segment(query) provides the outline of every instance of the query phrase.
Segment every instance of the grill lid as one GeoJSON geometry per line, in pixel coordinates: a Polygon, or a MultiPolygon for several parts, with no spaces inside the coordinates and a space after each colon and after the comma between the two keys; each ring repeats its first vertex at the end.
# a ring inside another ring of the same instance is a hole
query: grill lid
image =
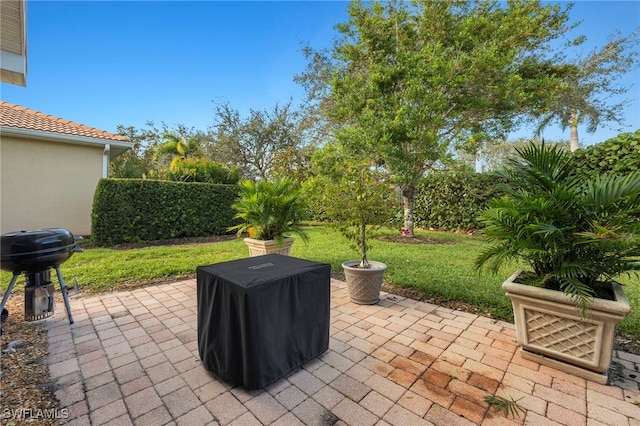
{"type": "Polygon", "coordinates": [[[0,262],[2,270],[16,273],[21,272],[30,272],[42,270],[58,266],[69,258],[76,249],[75,238],[71,232],[62,228],[48,228],[37,230],[17,231],[4,234],[0,237],[0,262]]]}

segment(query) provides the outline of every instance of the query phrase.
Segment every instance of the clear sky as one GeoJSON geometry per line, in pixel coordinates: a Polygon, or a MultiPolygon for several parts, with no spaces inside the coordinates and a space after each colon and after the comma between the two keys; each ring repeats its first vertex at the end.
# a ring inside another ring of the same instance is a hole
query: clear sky
{"type": "MultiPolygon", "coordinates": [[[[182,124],[204,131],[213,124],[215,103],[226,103],[245,114],[250,109],[271,109],[275,104],[300,99],[304,92],[291,78],[305,69],[305,60],[300,50],[304,43],[316,48],[330,47],[336,34],[334,25],[347,19],[347,3],[342,1],[230,2],[209,1],[187,2],[64,1],[60,2],[28,0],[28,71],[26,88],[1,83],[1,100],[115,133],[117,124],[132,125],[142,129],[147,121],[165,122],[170,126],[182,124]]],[[[640,27],[640,2],[636,0],[624,1],[578,1],[571,13],[572,21],[582,20],[578,32],[588,36],[588,49],[605,44],[608,35],[618,29],[625,35],[640,27]]],[[[640,69],[626,76],[625,85],[635,84],[626,96],[632,101],[625,111],[626,122],[625,132],[640,129],[640,69]]],[[[593,135],[580,128],[582,142],[587,145],[603,141],[619,133],[602,127],[593,135]]],[[[569,139],[569,131],[551,127],[543,134],[548,140],[569,139]]],[[[523,130],[515,136],[529,136],[530,132],[523,130]]]]}

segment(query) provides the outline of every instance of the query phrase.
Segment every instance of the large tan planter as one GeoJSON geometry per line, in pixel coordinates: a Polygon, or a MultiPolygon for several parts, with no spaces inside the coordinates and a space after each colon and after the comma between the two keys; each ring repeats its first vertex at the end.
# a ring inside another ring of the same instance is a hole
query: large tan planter
{"type": "Polygon", "coordinates": [[[354,267],[361,261],[348,261],[341,264],[344,270],[348,294],[353,302],[359,304],[376,304],[379,300],[379,296],[383,280],[384,271],[387,266],[383,263],[369,260],[370,268],[366,269],[354,267]]]}
{"type": "Polygon", "coordinates": [[[249,249],[250,257],[253,257],[268,254],[277,254],[290,255],[291,246],[295,239],[291,237],[285,237],[282,245],[276,244],[275,240],[259,240],[251,238],[244,238],[244,242],[246,243],[249,249]]]}
{"type": "Polygon", "coordinates": [[[591,308],[586,317],[581,319],[580,312],[573,300],[562,292],[525,285],[514,282],[521,271],[516,271],[502,286],[513,305],[515,323],[518,342],[521,346],[521,355],[525,358],[556,369],[603,384],[607,382],[607,372],[611,363],[616,324],[630,312],[630,305],[620,285],[614,282],[613,287],[616,300],[594,299],[591,303],[591,308]]]}

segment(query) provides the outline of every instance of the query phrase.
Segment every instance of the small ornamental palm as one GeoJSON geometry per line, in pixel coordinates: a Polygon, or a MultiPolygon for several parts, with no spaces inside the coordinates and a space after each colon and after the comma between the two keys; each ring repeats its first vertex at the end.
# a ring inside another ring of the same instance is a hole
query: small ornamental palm
{"type": "Polygon", "coordinates": [[[622,177],[605,175],[592,179],[586,179],[577,174],[574,160],[571,154],[544,143],[538,146],[531,144],[518,152],[520,157],[510,161],[507,168],[497,172],[505,181],[505,196],[493,200],[480,217],[485,227],[482,233],[491,244],[476,260],[477,268],[488,267],[493,274],[506,262],[514,260],[527,263],[533,276],[527,283],[560,290],[572,297],[584,316],[589,308],[591,299],[598,294],[606,282],[621,274],[640,270],[640,171],[622,177]]]}
{"type": "Polygon", "coordinates": [[[228,229],[237,231],[238,235],[251,230],[257,240],[275,240],[277,244],[282,244],[286,235],[292,233],[297,234],[303,241],[308,242],[308,236],[302,228],[301,223],[306,212],[306,207],[299,194],[299,190],[295,188],[294,183],[291,179],[279,178],[272,182],[264,181],[255,182],[250,180],[245,180],[240,183],[240,197],[232,206],[237,212],[234,218],[241,220],[239,224],[228,229]]]}

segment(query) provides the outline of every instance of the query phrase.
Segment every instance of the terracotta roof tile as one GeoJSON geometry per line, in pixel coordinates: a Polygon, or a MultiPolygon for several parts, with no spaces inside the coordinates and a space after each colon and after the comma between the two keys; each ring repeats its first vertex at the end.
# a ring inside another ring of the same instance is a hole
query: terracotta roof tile
{"type": "Polygon", "coordinates": [[[0,126],[5,126],[36,131],[50,132],[77,136],[109,140],[129,142],[128,138],[124,136],[114,134],[81,124],[62,119],[23,107],[6,102],[0,101],[0,126]]]}

